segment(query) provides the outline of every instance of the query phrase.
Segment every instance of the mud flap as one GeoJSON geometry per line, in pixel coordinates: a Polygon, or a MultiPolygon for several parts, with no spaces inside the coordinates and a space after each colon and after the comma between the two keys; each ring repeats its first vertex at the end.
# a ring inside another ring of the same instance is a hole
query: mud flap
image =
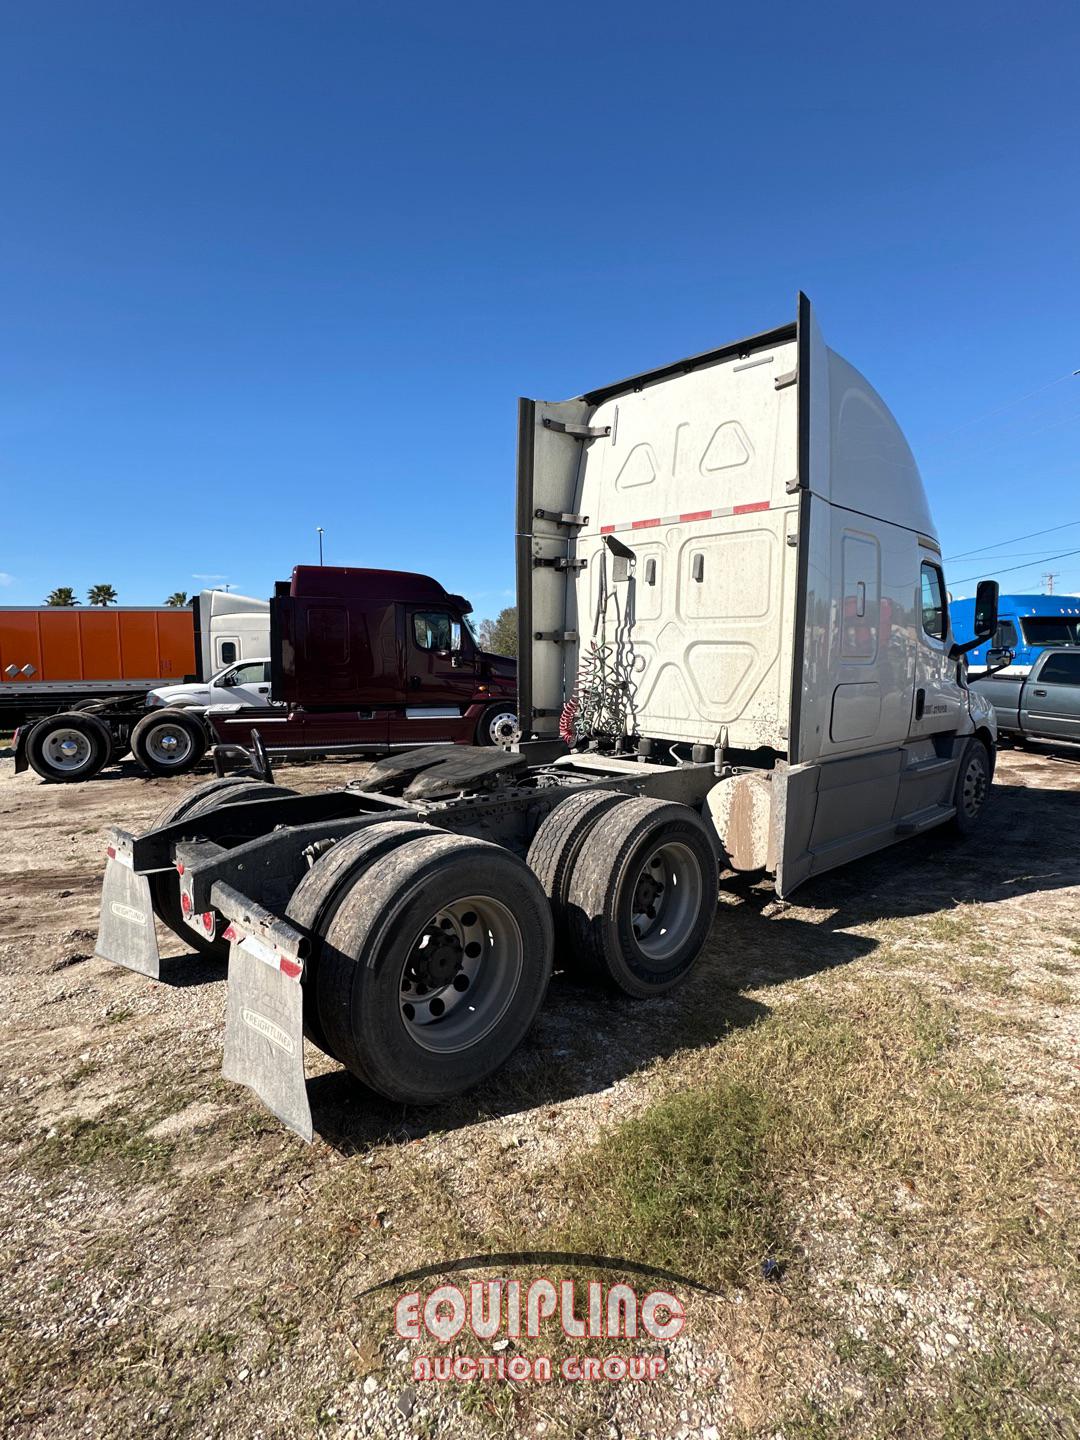
{"type": "Polygon", "coordinates": [[[303,1043],[303,953],[307,941],[286,922],[277,919],[220,882],[212,888],[212,900],[231,920],[224,933],[230,941],[223,1076],[250,1088],[280,1120],[309,1143],[314,1136],[306,1088],[303,1043]]]}
{"type": "Polygon", "coordinates": [[[101,957],[151,978],[158,979],[160,975],[160,960],[149,880],[146,874],[137,874],[124,859],[110,856],[107,863],[102,889],[100,918],[95,953],[101,957]]]}
{"type": "Polygon", "coordinates": [[[300,983],[252,952],[249,947],[259,942],[246,939],[230,946],[223,1077],[248,1086],[281,1121],[309,1143],[313,1137],[312,1119],[306,1089],[303,1054],[302,993],[300,983]]]}

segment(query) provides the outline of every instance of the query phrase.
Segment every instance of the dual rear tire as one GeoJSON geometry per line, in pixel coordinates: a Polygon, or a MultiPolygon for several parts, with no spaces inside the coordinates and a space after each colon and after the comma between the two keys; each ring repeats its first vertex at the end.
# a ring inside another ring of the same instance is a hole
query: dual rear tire
{"type": "Polygon", "coordinates": [[[399,1102],[429,1106],[475,1086],[506,1062],[534,1023],[552,972],[556,936],[585,972],[634,997],[661,995],[684,978],[701,952],[715,909],[717,864],[708,833],[696,812],[683,805],[593,790],[559,804],[538,829],[527,864],[499,845],[409,821],[379,820],[338,842],[318,858],[295,891],[286,914],[312,941],[303,979],[305,1034],[377,1093],[399,1102]]]}
{"type": "Polygon", "coordinates": [[[287,913],[314,941],[305,971],[305,1033],[375,1091],[398,1102],[431,1105],[473,1087],[506,1062],[531,1028],[546,991],[552,968],[553,933],[550,907],[541,885],[521,860],[498,845],[409,822],[380,821],[338,843],[317,861],[295,892],[287,913]]]}
{"type": "Polygon", "coordinates": [[[26,742],[26,757],[33,770],[44,779],[62,783],[75,783],[90,779],[109,763],[113,747],[109,729],[95,714],[73,710],[45,718],[33,725],[26,742]]]}
{"type": "Polygon", "coordinates": [[[530,847],[528,862],[548,893],[559,943],[571,967],[637,999],[664,994],[683,980],[699,957],[712,924],[716,906],[718,865],[710,836],[698,813],[686,806],[647,797],[627,797],[619,792],[589,791],[561,802],[541,824],[530,847]]]}
{"type": "Polygon", "coordinates": [[[178,709],[162,709],[148,713],[139,720],[131,732],[130,743],[133,755],[146,771],[155,776],[166,776],[184,773],[194,768],[204,756],[208,741],[205,727],[198,716],[178,709]]]}

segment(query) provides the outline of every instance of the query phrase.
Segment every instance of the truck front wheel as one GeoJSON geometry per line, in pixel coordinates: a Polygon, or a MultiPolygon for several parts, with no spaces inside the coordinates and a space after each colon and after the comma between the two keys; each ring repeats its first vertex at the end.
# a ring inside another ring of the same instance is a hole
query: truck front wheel
{"type": "Polygon", "coordinates": [[[968,740],[962,755],[954,794],[955,816],[952,822],[953,829],[961,836],[969,835],[977,825],[989,794],[991,779],[990,758],[985,745],[977,738],[973,737],[968,740]]]}
{"type": "Polygon", "coordinates": [[[544,998],[552,967],[552,926],[549,903],[535,877],[518,857],[490,842],[436,832],[404,842],[366,868],[340,904],[323,938],[317,981],[318,1016],[330,1050],[356,1076],[387,1098],[405,1103],[434,1104],[478,1084],[504,1063],[523,1040],[544,998]]]}
{"type": "Polygon", "coordinates": [[[709,835],[699,815],[687,806],[641,796],[614,806],[586,839],[573,867],[566,904],[571,940],[578,957],[610,985],[638,999],[664,993],[685,978],[703,948],[715,914],[718,886],[718,865],[709,835]]]}
{"type": "Polygon", "coordinates": [[[517,714],[505,704],[498,704],[487,707],[481,716],[477,728],[477,743],[482,746],[494,746],[511,742],[518,733],[517,714]]]}
{"type": "Polygon", "coordinates": [[[163,710],[145,716],[136,724],[131,734],[131,749],[137,761],[152,775],[163,776],[185,773],[196,765],[206,752],[207,736],[200,720],[181,711],[163,710]]]}

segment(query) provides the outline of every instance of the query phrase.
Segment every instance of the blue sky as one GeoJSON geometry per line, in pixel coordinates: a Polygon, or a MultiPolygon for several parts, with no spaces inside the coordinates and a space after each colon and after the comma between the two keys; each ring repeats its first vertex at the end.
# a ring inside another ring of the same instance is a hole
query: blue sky
{"type": "MultiPolygon", "coordinates": [[[[516,396],[559,397],[788,320],[799,287],[811,294],[829,342],[867,374],[893,408],[916,450],[948,556],[1080,517],[1080,119],[1076,98],[1080,13],[1075,4],[546,5],[167,0],[2,0],[0,25],[0,603],[38,603],[53,585],[112,582],[129,604],[223,580],[258,596],[317,551],[316,524],[326,526],[327,562],[428,570],[490,615],[511,599],[516,396]]],[[[995,551],[1005,588],[1039,589],[1040,557],[1080,547],[1080,524],[995,551]]],[[[1059,589],[1080,590],[1080,553],[1053,563],[1059,589]]],[[[950,566],[952,582],[996,567],[979,557],[950,566]]]]}

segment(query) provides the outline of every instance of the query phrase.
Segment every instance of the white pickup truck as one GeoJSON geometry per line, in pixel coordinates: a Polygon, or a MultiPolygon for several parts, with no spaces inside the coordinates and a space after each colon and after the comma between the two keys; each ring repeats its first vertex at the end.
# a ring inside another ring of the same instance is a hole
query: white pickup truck
{"type": "Polygon", "coordinates": [[[149,692],[146,702],[148,707],[199,708],[222,705],[237,706],[263,706],[269,703],[271,687],[271,663],[269,658],[259,658],[224,667],[205,682],[188,683],[159,687],[149,692]]]}

